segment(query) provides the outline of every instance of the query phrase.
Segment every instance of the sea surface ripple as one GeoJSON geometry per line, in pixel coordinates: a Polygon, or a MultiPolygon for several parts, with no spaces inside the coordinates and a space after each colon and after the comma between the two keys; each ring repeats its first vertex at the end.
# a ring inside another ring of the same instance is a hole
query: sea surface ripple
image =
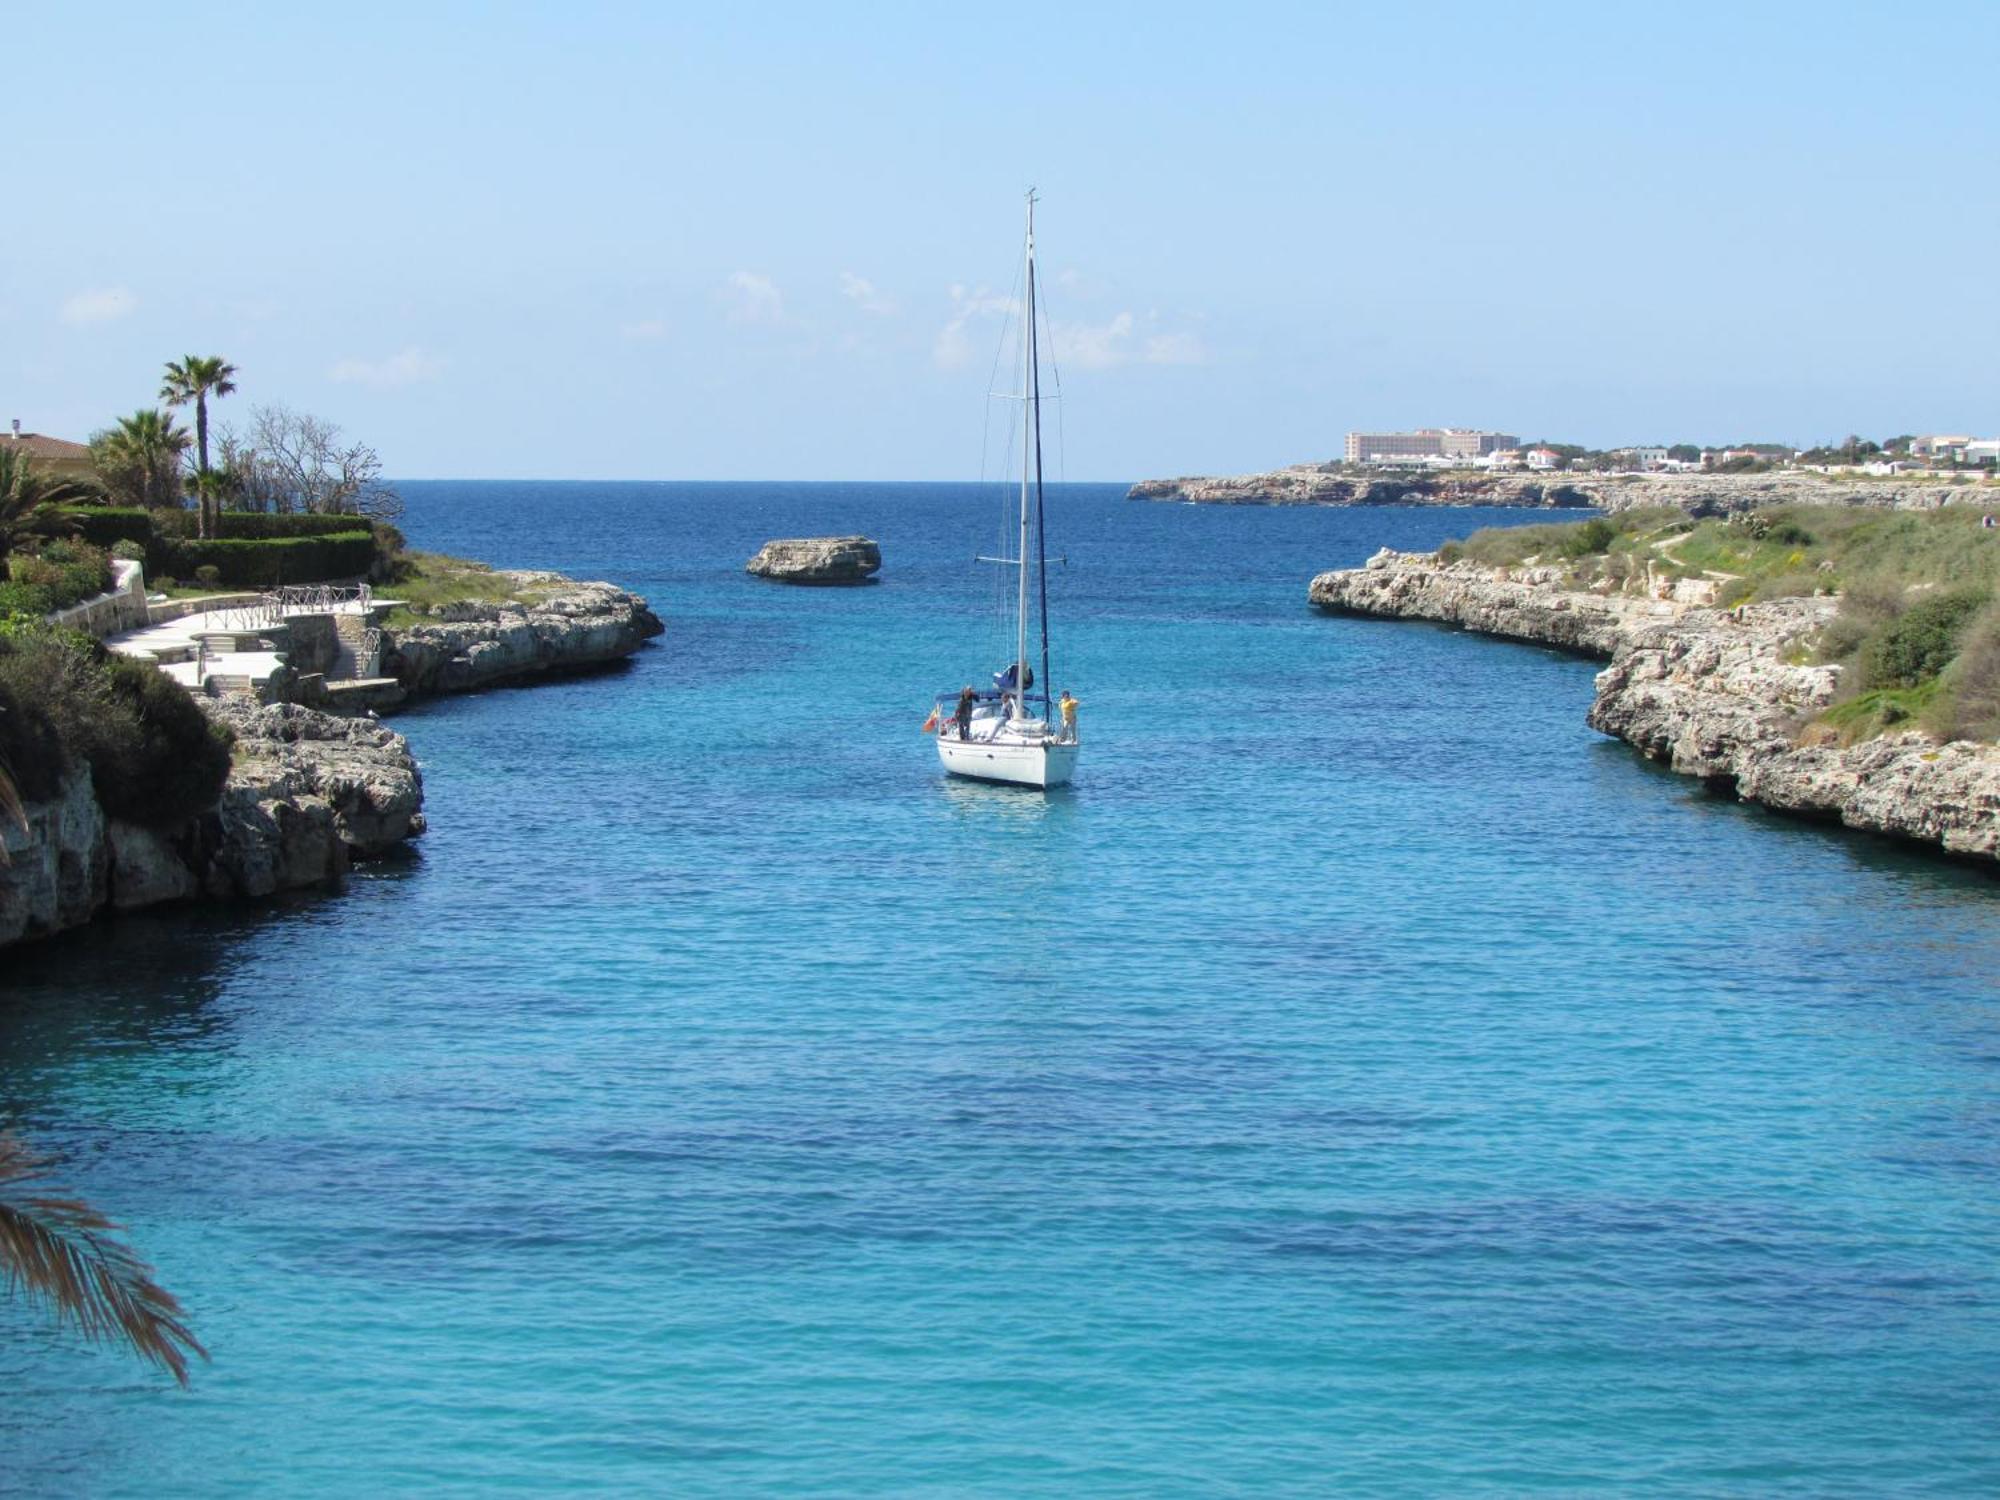
{"type": "Polygon", "coordinates": [[[669,633],[624,670],[433,704],[396,718],[423,761],[432,829],[412,856],[359,871],[344,892],[262,908],[141,915],[0,958],[0,1119],[65,1157],[63,1179],[128,1224],[215,1354],[186,1395],[121,1353],[80,1349],[21,1304],[0,1304],[0,1486],[25,1493],[119,1496],[568,1493],[993,1495],[1967,1494],[2000,1492],[2000,885],[1978,872],[1720,800],[1585,729],[1592,663],[1434,628],[1318,617],[1303,602],[1311,573],[1524,514],[1193,507],[1126,502],[1108,485],[1054,493],[1056,685],[1081,697],[1086,748],[1075,787],[1050,796],[945,781],[919,725],[932,695],[1002,664],[992,495],[961,486],[429,483],[406,486],[416,546],[615,580],[652,598],[669,633]],[[739,571],[766,537],[852,531],[883,542],[879,587],[791,591],[739,571]]]}

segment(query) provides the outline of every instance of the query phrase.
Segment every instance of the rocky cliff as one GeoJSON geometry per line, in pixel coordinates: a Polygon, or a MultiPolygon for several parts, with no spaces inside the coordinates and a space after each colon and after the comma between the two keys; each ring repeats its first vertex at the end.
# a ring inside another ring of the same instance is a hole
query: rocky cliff
{"type": "Polygon", "coordinates": [[[1910,839],[1981,860],[2000,860],[2000,745],[1936,742],[1913,732],[1842,747],[1808,723],[1836,694],[1840,668],[1805,663],[1806,645],[1836,608],[1833,599],[1787,599],[1725,611],[1655,598],[1570,590],[1555,569],[1500,569],[1384,550],[1361,569],[1324,573],[1311,581],[1308,600],[1329,612],[1443,622],[1494,635],[1607,657],[1586,722],[1680,771],[1774,809],[1910,839]]]}
{"type": "Polygon", "coordinates": [[[413,696],[466,691],[513,680],[596,667],[628,656],[665,628],[643,598],[602,582],[578,583],[555,573],[516,571],[503,574],[521,592],[541,595],[535,603],[454,602],[414,611],[420,622],[383,631],[381,669],[413,696]]]}
{"type": "Polygon", "coordinates": [[[1130,489],[1129,498],[1224,504],[1501,506],[1537,508],[1594,508],[1610,512],[1657,505],[1675,505],[1696,515],[1728,515],[1776,504],[1857,505],[1897,509],[1930,509],[1946,504],[1975,504],[2000,510],[2000,483],[1832,479],[1807,471],[1779,471],[1767,474],[1442,474],[1372,475],[1334,464],[1295,466],[1266,473],[1229,478],[1191,478],[1143,481],[1130,489]]]}
{"type": "Polygon", "coordinates": [[[404,739],[369,720],[339,718],[290,705],[260,708],[246,698],[201,702],[237,735],[230,774],[218,806],[188,826],[160,831],[106,817],[94,794],[88,766],[72,768],[53,799],[27,805],[27,829],[0,823],[9,862],[0,868],[0,946],[78,926],[105,909],[124,911],[192,897],[253,897],[339,881],[352,859],[377,856],[423,830],[421,778],[404,739]]]}
{"type": "Polygon", "coordinates": [[[881,566],[880,545],[863,535],[770,540],[745,565],[746,573],[787,583],[822,585],[858,584],[868,582],[881,566]]]}

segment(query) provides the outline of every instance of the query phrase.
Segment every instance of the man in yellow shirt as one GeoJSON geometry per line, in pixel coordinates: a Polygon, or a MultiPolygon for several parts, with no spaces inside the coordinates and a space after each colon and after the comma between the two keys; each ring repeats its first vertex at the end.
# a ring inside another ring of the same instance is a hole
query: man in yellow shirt
{"type": "Polygon", "coordinates": [[[1072,696],[1068,690],[1064,690],[1058,704],[1061,715],[1063,739],[1074,741],[1076,737],[1076,717],[1079,701],[1072,696]]]}

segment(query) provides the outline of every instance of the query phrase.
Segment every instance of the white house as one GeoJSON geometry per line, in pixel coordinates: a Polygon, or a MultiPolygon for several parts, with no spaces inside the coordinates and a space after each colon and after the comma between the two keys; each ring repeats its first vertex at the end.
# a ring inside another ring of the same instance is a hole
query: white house
{"type": "Polygon", "coordinates": [[[1555,469],[1560,461],[1560,455],[1553,450],[1543,447],[1537,447],[1527,451],[1525,455],[1525,463],[1530,470],[1547,471],[1555,469]]]}
{"type": "Polygon", "coordinates": [[[1617,455],[1625,460],[1632,468],[1644,470],[1658,469],[1664,466],[1669,455],[1666,447],[1633,447],[1617,450],[1617,455]]]}
{"type": "Polygon", "coordinates": [[[1908,449],[1913,457],[1952,457],[1955,450],[1961,449],[1974,441],[1969,435],[1930,434],[1913,438],[1908,449]]]}

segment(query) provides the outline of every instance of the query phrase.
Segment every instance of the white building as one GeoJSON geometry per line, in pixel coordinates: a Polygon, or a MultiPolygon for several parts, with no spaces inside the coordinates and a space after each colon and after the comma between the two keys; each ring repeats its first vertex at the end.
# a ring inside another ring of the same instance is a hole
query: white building
{"type": "Polygon", "coordinates": [[[1956,457],[1956,452],[1974,441],[1969,435],[1932,434],[1912,438],[1909,450],[1913,457],[1956,457]]]}
{"type": "Polygon", "coordinates": [[[1659,469],[1667,463],[1668,453],[1666,447],[1634,447],[1617,450],[1617,454],[1628,462],[1631,467],[1644,470],[1659,469]]]}
{"type": "Polygon", "coordinates": [[[1553,450],[1541,446],[1527,451],[1525,455],[1525,463],[1530,470],[1543,471],[1554,470],[1560,461],[1560,455],[1553,450]]]}

